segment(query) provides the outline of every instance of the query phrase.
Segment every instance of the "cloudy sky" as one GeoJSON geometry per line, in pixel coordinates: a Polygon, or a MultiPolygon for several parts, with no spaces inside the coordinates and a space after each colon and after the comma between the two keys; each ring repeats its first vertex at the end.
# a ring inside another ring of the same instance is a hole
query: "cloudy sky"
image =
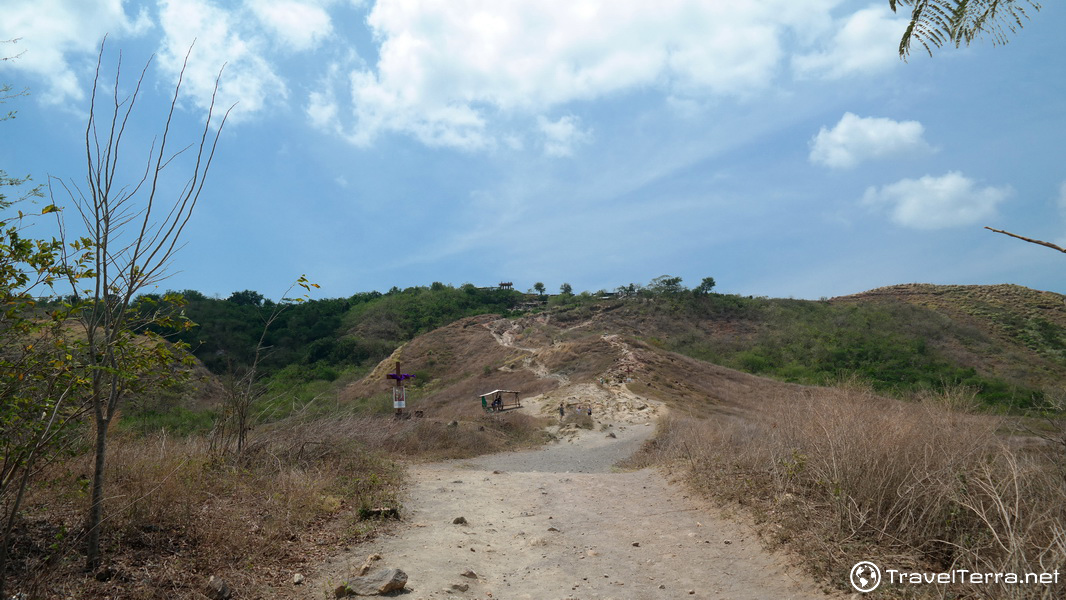
{"type": "Polygon", "coordinates": [[[276,298],[302,273],[321,285],[320,298],[440,282],[485,285],[509,280],[524,291],[537,282],[594,291],[671,274],[692,286],[713,275],[721,292],[799,298],[831,297],[898,283],[1015,284],[1066,293],[1066,255],[983,230],[987,225],[1066,245],[1066,8],[1051,1],[1004,47],[985,41],[900,60],[896,49],[906,22],[882,0],[627,1],[535,0],[5,0],[0,30],[0,57],[0,81],[30,93],[3,105],[18,117],[0,124],[0,170],[75,185],[85,180],[85,124],[97,55],[106,34],[101,84],[111,86],[121,51],[123,96],[152,55],[124,147],[121,173],[134,184],[153,136],[159,133],[182,60],[192,47],[179,102],[173,148],[195,141],[223,64],[217,106],[235,105],[223,130],[214,163],[166,287],[222,295],[250,288],[276,298]]]}

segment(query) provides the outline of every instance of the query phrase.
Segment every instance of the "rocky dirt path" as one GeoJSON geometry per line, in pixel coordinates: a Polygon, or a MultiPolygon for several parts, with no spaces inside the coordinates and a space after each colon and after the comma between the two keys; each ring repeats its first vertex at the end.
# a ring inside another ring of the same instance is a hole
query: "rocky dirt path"
{"type": "Polygon", "coordinates": [[[323,565],[303,586],[309,598],[333,598],[333,589],[356,572],[369,554],[383,557],[374,567],[396,567],[408,573],[407,589],[398,596],[413,599],[477,598],[482,599],[645,599],[688,598],[719,599],[826,599],[819,585],[762,548],[750,528],[726,519],[653,469],[622,472],[612,466],[634,452],[653,432],[653,425],[617,422],[595,431],[585,430],[541,450],[511,453],[412,467],[403,523],[390,533],[359,546],[323,565]]]}

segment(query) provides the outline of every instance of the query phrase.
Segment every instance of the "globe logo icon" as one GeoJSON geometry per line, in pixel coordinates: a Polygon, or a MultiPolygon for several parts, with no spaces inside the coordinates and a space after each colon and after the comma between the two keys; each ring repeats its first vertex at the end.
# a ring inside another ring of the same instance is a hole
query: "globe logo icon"
{"type": "Polygon", "coordinates": [[[879,567],[875,564],[869,561],[861,561],[853,566],[850,573],[850,581],[853,588],[862,593],[868,593],[873,591],[878,587],[881,582],[881,573],[879,567]]]}

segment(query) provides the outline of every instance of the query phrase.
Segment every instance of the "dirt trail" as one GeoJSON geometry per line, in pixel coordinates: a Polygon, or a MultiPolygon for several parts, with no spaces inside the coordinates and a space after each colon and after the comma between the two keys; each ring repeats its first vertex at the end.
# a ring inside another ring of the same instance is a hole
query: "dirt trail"
{"type": "MultiPolygon", "coordinates": [[[[626,411],[604,412],[595,430],[561,431],[559,441],[541,450],[511,453],[412,467],[403,521],[395,530],[333,559],[308,578],[304,587],[308,598],[331,598],[333,587],[353,575],[369,554],[381,554],[382,560],[374,565],[400,568],[410,576],[404,598],[555,599],[664,599],[668,598],[763,599],[826,599],[820,588],[781,558],[764,550],[749,527],[728,520],[653,469],[622,473],[611,465],[632,454],[654,432],[652,418],[661,406],[646,406],[623,420],[626,411]],[[467,524],[453,523],[460,516],[467,524]],[[477,578],[462,575],[470,570],[477,578]]],[[[549,398],[540,398],[522,410],[549,411],[566,392],[558,390],[549,398]]],[[[633,401],[620,392],[621,401],[633,401]]]]}

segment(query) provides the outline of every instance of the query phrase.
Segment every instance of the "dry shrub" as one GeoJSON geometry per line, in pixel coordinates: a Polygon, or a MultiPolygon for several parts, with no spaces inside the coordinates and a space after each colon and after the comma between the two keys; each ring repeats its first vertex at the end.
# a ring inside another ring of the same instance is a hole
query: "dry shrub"
{"type": "MultiPolygon", "coordinates": [[[[833,389],[811,389],[767,401],[755,416],[665,420],[655,441],[647,445],[638,460],[647,463],[673,461],[689,466],[695,484],[718,498],[750,506],[773,541],[790,543],[803,554],[807,566],[845,586],[850,567],[859,560],[870,559],[904,570],[938,572],[955,568],[983,572],[1049,572],[1066,566],[1066,477],[1046,453],[1017,451],[996,433],[1002,420],[956,409],[971,406],[963,389],[909,403],[878,397],[859,385],[833,389]]],[[[1044,598],[1063,591],[1049,586],[966,586],[959,583],[948,591],[997,598],[1044,598]]],[[[934,586],[924,586],[932,596],[944,592],[934,586]]]]}
{"type": "Polygon", "coordinates": [[[373,431],[375,446],[392,454],[411,459],[426,460],[457,459],[542,444],[545,440],[543,419],[516,411],[496,413],[483,413],[472,417],[458,413],[437,419],[416,419],[398,420],[386,418],[378,420],[373,431]]]}
{"type": "MultiPolygon", "coordinates": [[[[222,459],[202,438],[175,438],[162,434],[144,438],[116,437],[109,448],[105,513],[105,562],[113,572],[109,581],[100,582],[80,574],[80,546],[72,543],[62,564],[39,565],[43,572],[22,574],[21,580],[39,583],[33,590],[27,582],[26,597],[114,597],[133,598],[174,597],[163,592],[178,590],[201,590],[209,575],[220,576],[237,589],[261,591],[283,583],[294,568],[314,557],[313,549],[322,543],[341,544],[370,530],[364,526],[353,527],[359,507],[392,502],[403,475],[399,466],[338,431],[324,432],[308,426],[263,433],[238,459],[222,459]]],[[[92,457],[88,453],[52,467],[47,485],[39,486],[26,513],[28,519],[44,522],[60,519],[69,530],[77,530],[88,502],[77,474],[88,473],[92,457]]]]}

